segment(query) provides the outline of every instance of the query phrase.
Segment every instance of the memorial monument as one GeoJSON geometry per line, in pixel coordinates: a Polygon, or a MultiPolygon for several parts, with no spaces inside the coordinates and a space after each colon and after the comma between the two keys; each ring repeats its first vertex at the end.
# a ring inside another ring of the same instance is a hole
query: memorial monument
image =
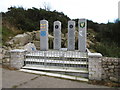
{"type": "MultiPolygon", "coordinates": [[[[87,23],[86,19],[79,19],[78,24],[78,33],[79,31],[78,38],[78,48],[79,52],[86,52],[86,35],[87,23]]],[[[41,20],[40,23],[40,50],[44,51],[48,50],[48,21],[46,20],[41,20]]],[[[75,21],[70,20],[69,22],[68,20],[68,39],[67,43],[68,41],[67,50],[70,51],[75,51],[75,21]]],[[[61,48],[61,22],[59,21],[55,21],[54,24],[54,42],[53,40],[54,44],[54,50],[60,50],[61,48]]]]}
{"type": "Polygon", "coordinates": [[[75,49],[75,21],[68,21],[68,50],[70,51],[74,51],[75,49]]]}
{"type": "Polygon", "coordinates": [[[61,48],[61,22],[59,21],[55,21],[54,24],[54,49],[56,50],[60,50],[61,48]]]}
{"type": "Polygon", "coordinates": [[[77,31],[79,31],[78,38],[78,48],[80,52],[86,52],[86,35],[87,23],[86,19],[80,19],[78,22],[78,26],[79,30],[77,31]]]}
{"type": "Polygon", "coordinates": [[[40,50],[44,51],[48,50],[48,21],[46,20],[41,20],[40,23],[40,50]]]}

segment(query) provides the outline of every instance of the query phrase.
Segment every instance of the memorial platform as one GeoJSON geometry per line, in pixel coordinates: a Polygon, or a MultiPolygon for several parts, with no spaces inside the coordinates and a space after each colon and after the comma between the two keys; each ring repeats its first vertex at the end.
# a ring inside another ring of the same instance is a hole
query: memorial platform
{"type": "Polygon", "coordinates": [[[36,51],[28,53],[26,53],[25,57],[24,66],[21,70],[25,71],[26,69],[29,73],[30,70],[33,70],[37,72],[38,71],[42,72],[51,73],[54,75],[59,74],[57,77],[63,76],[71,78],[79,78],[79,80],[89,81],[88,80],[88,56],[87,52],[71,51],[65,51],[59,50],[61,51],[54,50],[51,50],[47,51],[36,51]]]}

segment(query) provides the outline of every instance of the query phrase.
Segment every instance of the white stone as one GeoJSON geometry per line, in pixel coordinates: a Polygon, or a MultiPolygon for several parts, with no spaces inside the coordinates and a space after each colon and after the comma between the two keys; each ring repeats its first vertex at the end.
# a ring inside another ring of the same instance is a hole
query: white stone
{"type": "Polygon", "coordinates": [[[35,38],[36,40],[40,40],[40,31],[36,31],[35,34],[35,38]]]}
{"type": "Polygon", "coordinates": [[[61,22],[59,21],[55,21],[54,24],[54,48],[55,50],[59,50],[61,47],[61,22]]]}
{"type": "Polygon", "coordinates": [[[86,34],[87,24],[87,20],[85,19],[80,19],[78,22],[79,33],[78,36],[78,47],[79,51],[84,52],[86,52],[86,48],[87,50],[86,45],[86,36],[87,38],[86,34]]]}
{"type": "Polygon", "coordinates": [[[37,50],[40,50],[40,41],[33,41],[34,45],[35,45],[37,50]]]}
{"type": "Polygon", "coordinates": [[[36,48],[34,44],[33,43],[29,43],[24,46],[24,50],[26,50],[28,52],[36,51],[36,48]]]}
{"type": "Polygon", "coordinates": [[[13,38],[14,42],[14,44],[24,45],[28,43],[28,42],[32,42],[31,41],[32,36],[31,38],[28,34],[24,33],[25,34],[19,34],[13,38]]]}
{"type": "Polygon", "coordinates": [[[40,50],[46,51],[47,49],[48,51],[48,21],[46,20],[41,20],[40,23],[40,50]]]}
{"type": "Polygon", "coordinates": [[[75,49],[75,21],[68,21],[68,50],[70,51],[74,51],[75,49]]]}
{"type": "Polygon", "coordinates": [[[91,57],[102,57],[102,54],[100,53],[88,53],[88,56],[91,57]]]}

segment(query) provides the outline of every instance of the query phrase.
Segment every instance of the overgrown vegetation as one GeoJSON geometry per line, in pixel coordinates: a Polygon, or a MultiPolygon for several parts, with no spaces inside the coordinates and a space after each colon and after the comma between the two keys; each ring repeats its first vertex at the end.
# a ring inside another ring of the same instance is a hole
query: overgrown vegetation
{"type": "MultiPolygon", "coordinates": [[[[7,38],[23,32],[28,31],[40,30],[39,29],[39,24],[40,20],[45,19],[49,21],[49,33],[52,34],[53,34],[53,22],[57,20],[61,21],[62,23],[62,33],[66,33],[67,31],[67,24],[69,19],[70,21],[70,18],[62,12],[59,12],[55,10],[53,11],[46,10],[41,8],[40,9],[36,8],[31,8],[27,9],[27,10],[22,7],[10,7],[9,9],[8,7],[8,12],[2,13],[3,19],[3,40],[4,42],[8,40],[10,38],[7,38]],[[12,26],[17,28],[13,30],[9,30],[12,29],[8,26],[12,25],[12,26]],[[6,24],[4,23],[9,22],[6,24]],[[9,24],[11,25],[8,25],[9,24]]],[[[90,44],[88,48],[93,51],[102,53],[104,56],[115,57],[120,57],[120,22],[119,20],[116,20],[116,21],[112,23],[108,22],[107,24],[101,23],[103,24],[99,24],[90,20],[87,20],[88,24],[87,29],[88,27],[88,39],[93,43],[91,44],[90,44]]],[[[75,21],[78,22],[78,19],[75,19],[75,21]]],[[[78,26],[76,22],[76,28],[78,26]]]]}
{"type": "Polygon", "coordinates": [[[13,37],[18,34],[25,32],[22,30],[17,29],[16,27],[12,25],[7,22],[3,24],[5,25],[2,26],[2,31],[1,29],[2,33],[2,44],[5,45],[7,41],[8,41],[13,37]]]}
{"type": "Polygon", "coordinates": [[[35,7],[26,10],[22,7],[17,7],[19,8],[14,7],[10,7],[9,9],[8,7],[8,12],[4,13],[3,14],[3,19],[7,20],[8,21],[12,24],[13,24],[20,29],[28,31],[39,30],[39,24],[40,20],[41,20],[45,19],[49,21],[49,30],[50,28],[49,32],[51,33],[53,30],[53,22],[57,20],[61,21],[61,22],[65,24],[62,24],[62,28],[64,29],[67,28],[67,21],[71,19],[65,15],[63,14],[65,13],[59,12],[55,11],[57,10],[51,11],[46,11],[45,9],[39,8],[41,9],[33,8],[35,7]]]}

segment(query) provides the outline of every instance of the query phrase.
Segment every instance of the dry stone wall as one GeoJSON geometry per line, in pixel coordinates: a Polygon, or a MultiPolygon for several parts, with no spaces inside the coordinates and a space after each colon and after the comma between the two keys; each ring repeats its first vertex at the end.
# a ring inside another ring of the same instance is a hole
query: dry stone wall
{"type": "Polygon", "coordinates": [[[10,64],[12,68],[13,67],[17,69],[21,69],[24,65],[25,55],[26,51],[24,50],[17,49],[9,51],[11,52],[10,64]]]}
{"type": "Polygon", "coordinates": [[[89,57],[89,79],[92,80],[101,80],[105,81],[118,82],[119,84],[120,80],[120,58],[116,58],[104,57],[99,58],[101,57],[89,57]]]}
{"type": "Polygon", "coordinates": [[[102,68],[103,70],[102,75],[102,79],[107,81],[120,82],[120,58],[115,58],[103,57],[102,60],[102,68]]]}

